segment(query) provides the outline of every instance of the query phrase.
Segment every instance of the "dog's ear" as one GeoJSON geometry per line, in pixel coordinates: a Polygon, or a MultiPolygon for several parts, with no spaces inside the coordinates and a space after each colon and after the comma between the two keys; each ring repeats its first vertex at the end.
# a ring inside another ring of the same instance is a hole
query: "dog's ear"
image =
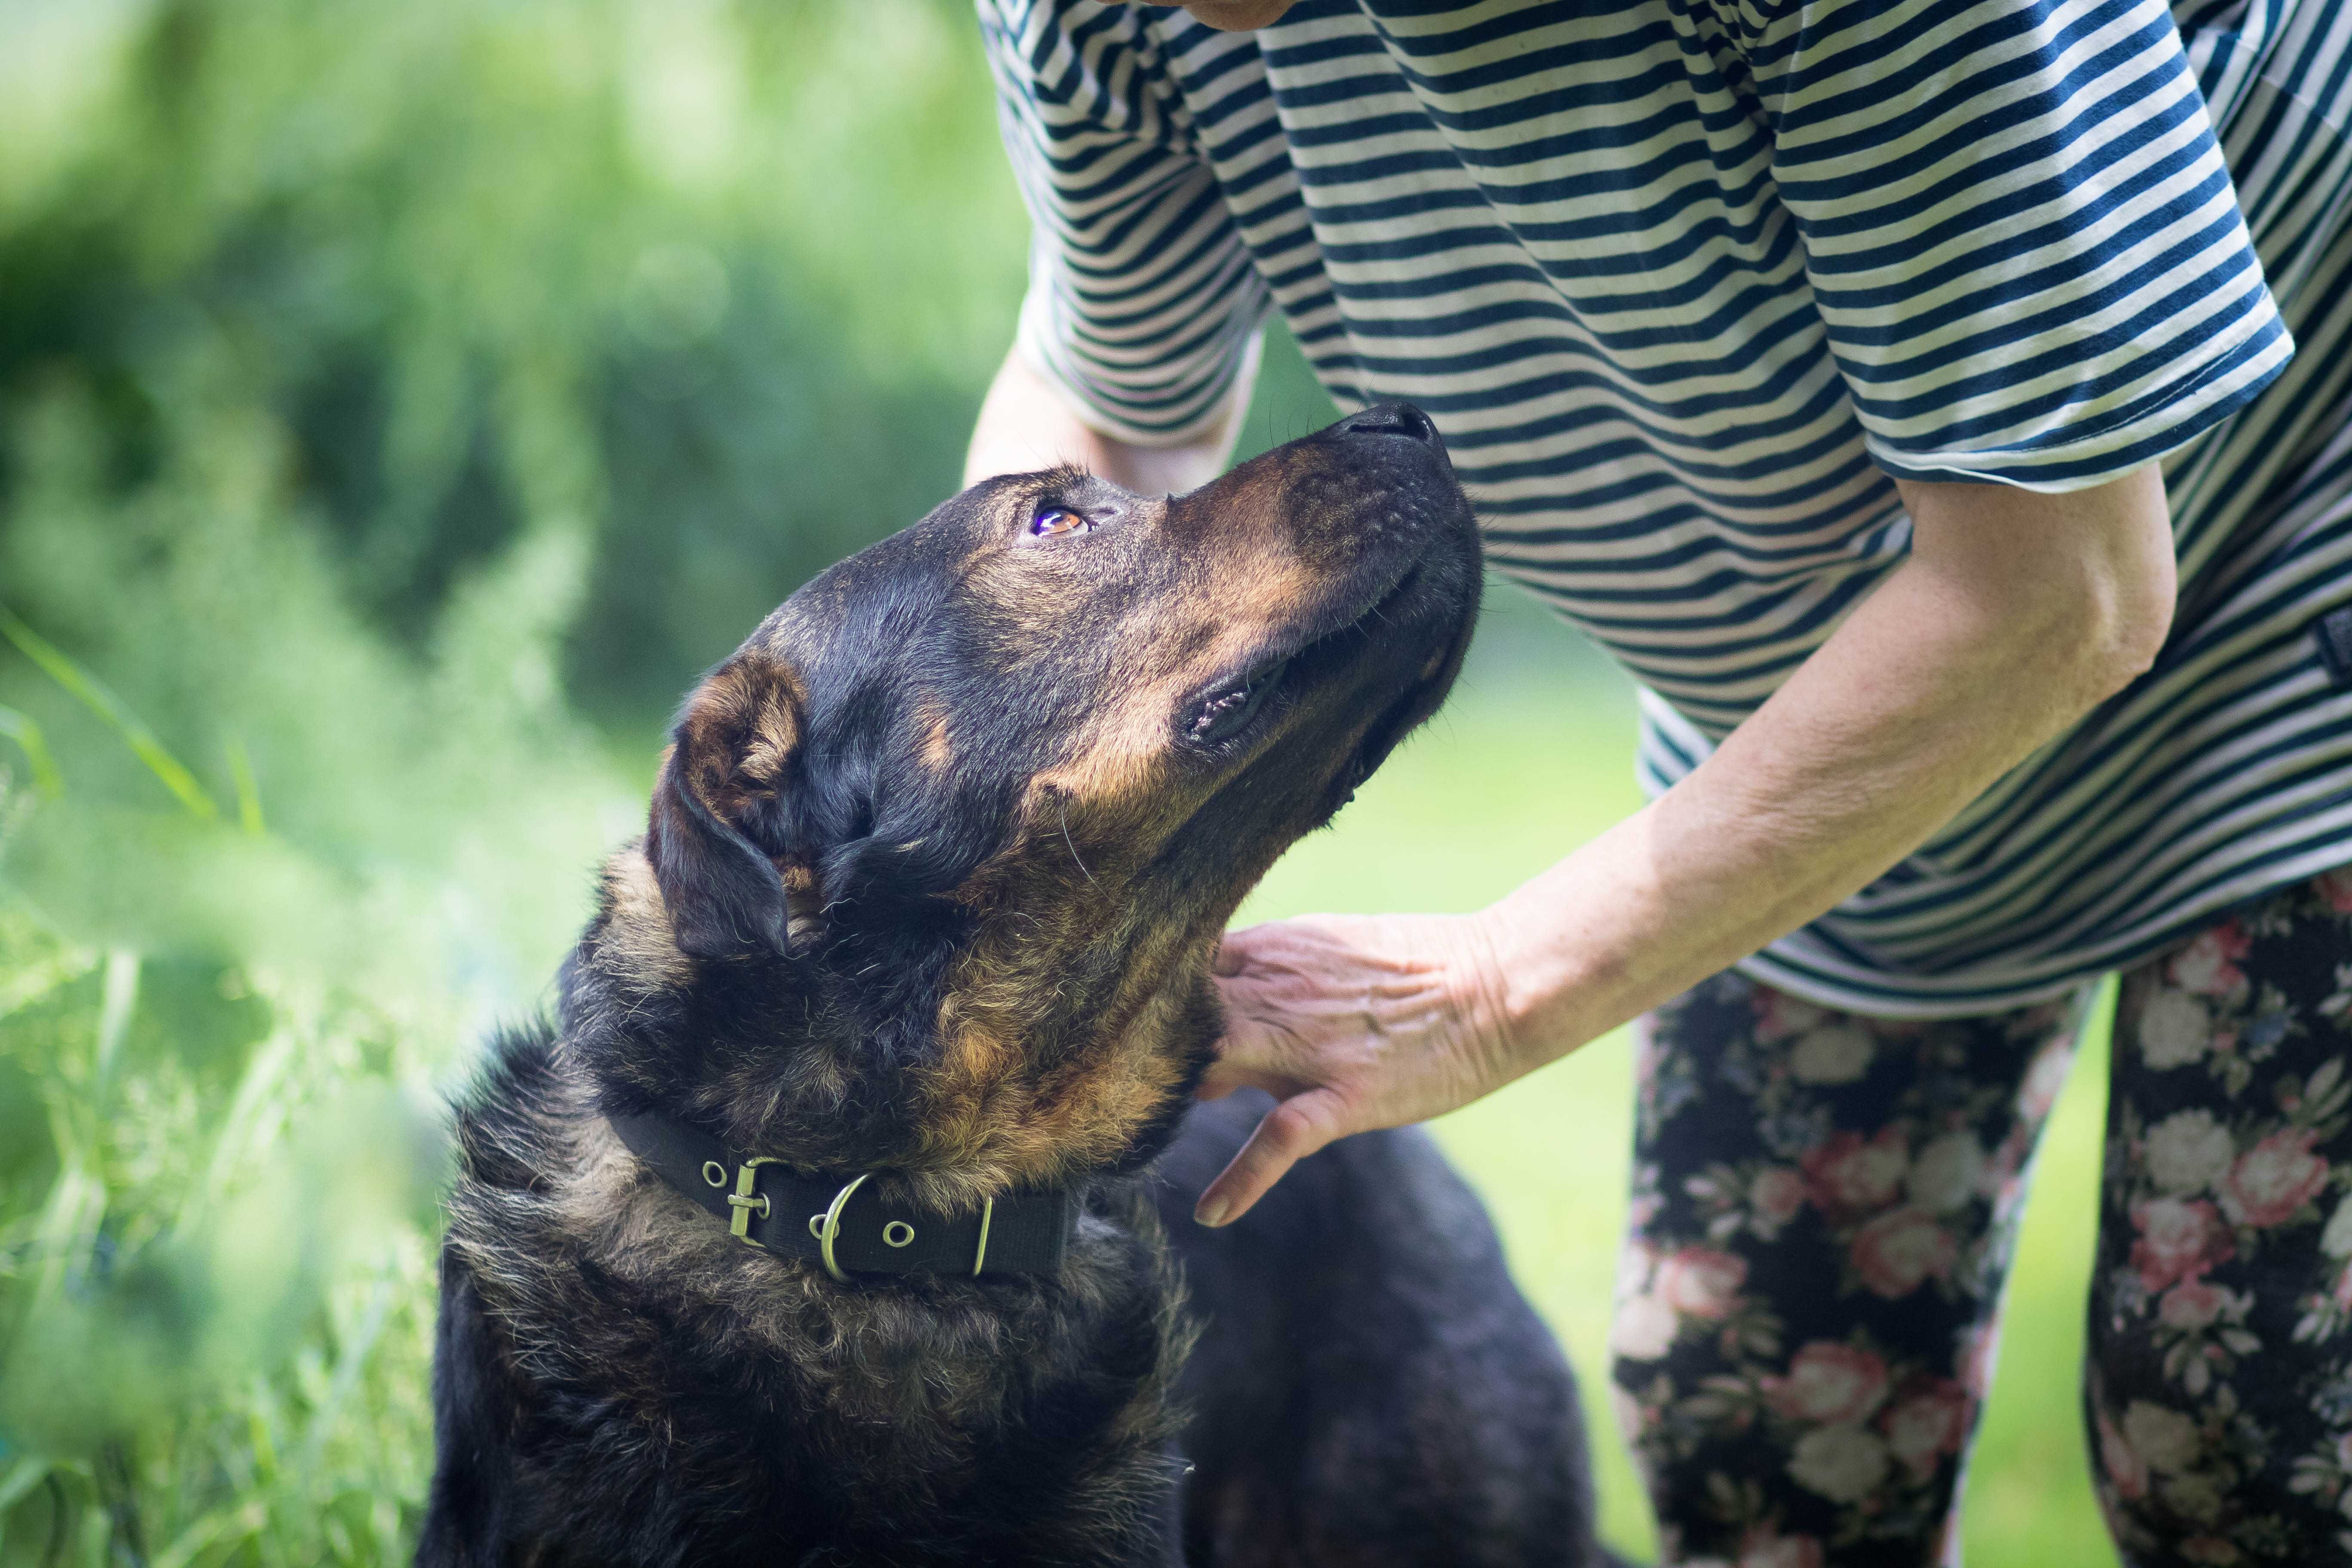
{"type": "Polygon", "coordinates": [[[677,724],[653,795],[646,848],[682,952],[709,959],[756,951],[788,952],[792,910],[775,858],[789,841],[794,781],[799,769],[806,710],[801,686],[790,667],[765,650],[746,647],[713,672],[690,697],[677,724]]]}

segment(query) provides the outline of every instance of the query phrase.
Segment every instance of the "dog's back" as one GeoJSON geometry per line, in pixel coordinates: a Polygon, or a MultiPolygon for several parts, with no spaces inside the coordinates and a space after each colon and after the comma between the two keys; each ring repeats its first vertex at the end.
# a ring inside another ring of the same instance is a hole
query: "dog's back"
{"type": "Polygon", "coordinates": [[[1192,1223],[1191,1206],[1272,1102],[1252,1090],[1197,1109],[1154,1171],[1154,1194],[1173,1250],[1181,1260],[1199,1338],[1178,1388],[1188,1411],[1184,1531],[1189,1562],[1228,1566],[1313,1563],[1576,1568],[1609,1561],[1593,1542],[1593,1511],[1576,1388],[1557,1344],[1507,1275],[1496,1234],[1478,1201],[1420,1130],[1375,1132],[1343,1141],[1306,1160],[1241,1220],[1214,1231],[1192,1223]]]}

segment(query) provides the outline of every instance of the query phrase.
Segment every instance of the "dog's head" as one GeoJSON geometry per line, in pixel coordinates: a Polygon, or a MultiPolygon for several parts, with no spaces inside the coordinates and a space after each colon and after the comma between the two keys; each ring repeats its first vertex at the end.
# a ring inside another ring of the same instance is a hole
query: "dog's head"
{"type": "Polygon", "coordinates": [[[722,1125],[737,1142],[812,1166],[889,1167],[950,1200],[1139,1158],[1171,1124],[1220,1028],[1205,968],[1227,917],[1283,847],[1328,817],[1445,693],[1466,647],[1480,581],[1475,524],[1434,431],[1416,409],[1386,405],[1263,456],[1189,496],[1141,497],[1076,470],[1003,477],[972,487],[911,528],[833,567],[795,595],[688,700],[656,785],[642,859],[617,860],[583,963],[619,985],[666,1038],[600,1063],[617,1082],[722,1125]]]}

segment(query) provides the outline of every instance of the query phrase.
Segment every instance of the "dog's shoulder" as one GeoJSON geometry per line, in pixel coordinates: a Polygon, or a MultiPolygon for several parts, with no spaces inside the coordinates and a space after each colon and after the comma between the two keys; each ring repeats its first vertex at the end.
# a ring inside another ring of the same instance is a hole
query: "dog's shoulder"
{"type": "Polygon", "coordinates": [[[641,1311],[671,1296],[681,1305],[701,1294],[727,1290],[745,1267],[776,1262],[742,1247],[629,1153],[604,1115],[595,1088],[553,1026],[538,1020],[495,1035],[468,1083],[452,1100],[457,1178],[449,1200],[448,1245],[506,1318],[515,1321],[588,1309],[593,1303],[572,1299],[593,1289],[600,1315],[627,1299],[641,1311]]]}
{"type": "Polygon", "coordinates": [[[467,1082],[451,1100],[460,1180],[505,1190],[543,1190],[551,1176],[550,1164],[556,1156],[551,1134],[574,1113],[577,1090],[564,1082],[556,1059],[557,1031],[544,1018],[498,1030],[467,1082]]]}

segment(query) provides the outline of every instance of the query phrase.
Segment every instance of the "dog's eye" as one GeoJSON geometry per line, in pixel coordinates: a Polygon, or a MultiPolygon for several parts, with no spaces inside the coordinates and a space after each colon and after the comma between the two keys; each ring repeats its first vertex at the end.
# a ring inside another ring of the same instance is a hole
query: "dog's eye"
{"type": "Polygon", "coordinates": [[[1032,537],[1048,537],[1089,531],[1094,525],[1083,515],[1058,507],[1050,507],[1038,510],[1026,530],[1032,537]]]}

